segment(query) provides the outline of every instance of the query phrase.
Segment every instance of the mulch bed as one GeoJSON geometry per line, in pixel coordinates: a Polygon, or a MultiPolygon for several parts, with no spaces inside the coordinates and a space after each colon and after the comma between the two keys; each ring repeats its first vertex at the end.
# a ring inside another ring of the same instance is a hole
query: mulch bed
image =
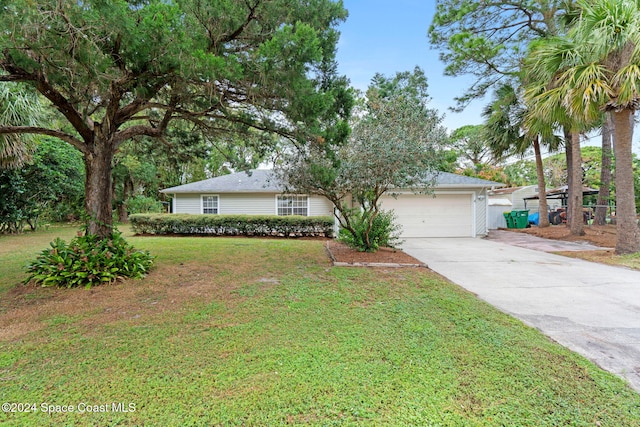
{"type": "Polygon", "coordinates": [[[570,229],[565,225],[554,225],[544,228],[533,227],[524,229],[504,229],[510,231],[531,234],[539,237],[556,240],[579,242],[586,242],[598,246],[608,248],[612,248],[616,246],[616,241],[617,231],[615,225],[598,226],[596,225],[584,226],[585,235],[581,236],[574,236],[570,234],[570,229]]]}
{"type": "Polygon", "coordinates": [[[424,264],[416,259],[407,254],[400,249],[384,247],[373,253],[369,252],[360,252],[351,248],[344,244],[334,240],[326,242],[326,247],[333,261],[339,265],[379,265],[400,266],[424,266],[424,264]]]}

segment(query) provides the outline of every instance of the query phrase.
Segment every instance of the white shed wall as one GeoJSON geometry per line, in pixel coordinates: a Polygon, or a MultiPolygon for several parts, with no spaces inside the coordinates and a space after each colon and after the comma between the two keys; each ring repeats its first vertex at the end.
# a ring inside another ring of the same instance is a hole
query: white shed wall
{"type": "Polygon", "coordinates": [[[491,206],[488,206],[488,217],[489,221],[488,225],[489,229],[507,228],[506,220],[504,217],[504,213],[512,210],[511,206],[495,205],[491,206]]]}

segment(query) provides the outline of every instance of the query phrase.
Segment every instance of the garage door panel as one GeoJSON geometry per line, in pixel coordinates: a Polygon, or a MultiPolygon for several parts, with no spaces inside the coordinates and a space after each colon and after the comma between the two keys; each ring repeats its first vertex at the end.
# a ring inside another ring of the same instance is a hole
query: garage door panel
{"type": "Polygon", "coordinates": [[[473,219],[472,198],[470,194],[444,194],[433,196],[425,195],[401,194],[396,198],[387,195],[381,199],[381,205],[384,210],[394,210],[398,221],[402,226],[402,237],[468,237],[473,236],[473,219]]]}

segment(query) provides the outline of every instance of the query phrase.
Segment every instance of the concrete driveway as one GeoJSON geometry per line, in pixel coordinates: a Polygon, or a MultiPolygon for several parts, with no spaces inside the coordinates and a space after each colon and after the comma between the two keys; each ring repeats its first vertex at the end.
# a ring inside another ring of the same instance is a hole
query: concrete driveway
{"type": "Polygon", "coordinates": [[[640,272],[565,257],[479,238],[410,238],[401,246],[407,253],[425,263],[433,270],[503,311],[538,329],[564,346],[583,355],[603,368],[626,379],[635,390],[640,391],[640,272]]]}

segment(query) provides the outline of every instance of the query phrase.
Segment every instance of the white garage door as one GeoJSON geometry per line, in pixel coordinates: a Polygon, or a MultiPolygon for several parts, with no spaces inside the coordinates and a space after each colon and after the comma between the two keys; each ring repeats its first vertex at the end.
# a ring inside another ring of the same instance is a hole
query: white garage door
{"type": "Polygon", "coordinates": [[[396,199],[390,196],[384,196],[381,200],[383,210],[394,210],[398,221],[402,226],[402,237],[474,237],[472,198],[471,194],[438,194],[435,198],[431,195],[400,194],[396,199]]]}

